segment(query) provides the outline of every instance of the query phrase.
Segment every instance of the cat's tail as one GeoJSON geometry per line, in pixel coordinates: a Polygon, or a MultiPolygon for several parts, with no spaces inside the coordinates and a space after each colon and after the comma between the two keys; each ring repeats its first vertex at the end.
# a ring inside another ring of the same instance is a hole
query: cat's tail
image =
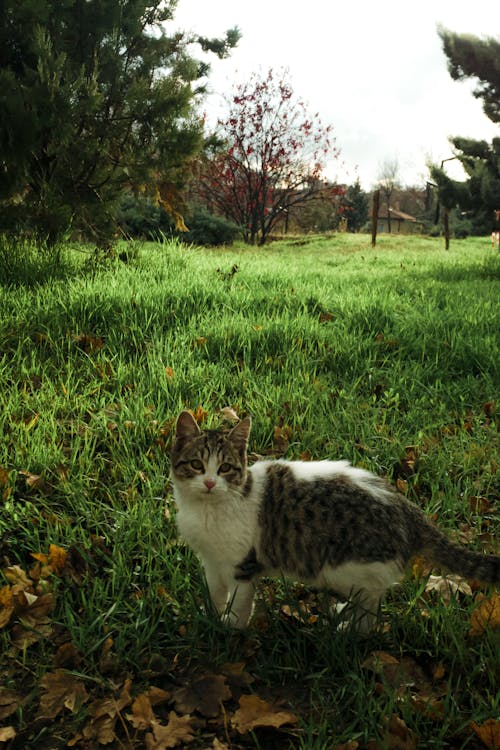
{"type": "Polygon", "coordinates": [[[449,572],[457,574],[465,578],[481,581],[485,583],[500,584],[500,556],[484,554],[470,550],[465,547],[450,540],[447,536],[428,522],[425,529],[418,553],[447,569],[449,572]]]}

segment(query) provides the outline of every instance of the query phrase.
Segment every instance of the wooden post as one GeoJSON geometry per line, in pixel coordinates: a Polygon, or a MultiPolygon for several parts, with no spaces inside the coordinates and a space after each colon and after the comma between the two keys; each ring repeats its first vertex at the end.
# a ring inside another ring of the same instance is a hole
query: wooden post
{"type": "Polygon", "coordinates": [[[444,206],[443,217],[444,230],[445,240],[445,250],[449,250],[450,239],[449,226],[449,209],[444,206]]]}
{"type": "Polygon", "coordinates": [[[378,189],[373,193],[372,210],[372,233],[371,246],[374,247],[376,246],[376,242],[378,222],[379,209],[380,199],[380,190],[378,189]]]}

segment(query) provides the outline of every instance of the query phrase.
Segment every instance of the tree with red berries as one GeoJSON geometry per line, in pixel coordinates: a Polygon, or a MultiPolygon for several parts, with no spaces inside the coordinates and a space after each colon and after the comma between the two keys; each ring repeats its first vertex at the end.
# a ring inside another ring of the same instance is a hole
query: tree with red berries
{"type": "Polygon", "coordinates": [[[271,68],[265,77],[255,72],[246,83],[237,85],[227,101],[228,107],[227,115],[218,121],[216,140],[224,145],[208,156],[201,170],[198,186],[200,197],[209,209],[230,219],[240,226],[246,243],[263,245],[278,222],[286,223],[292,210],[320,197],[337,201],[339,188],[328,183],[323,176],[327,163],[339,156],[332,133],[332,127],[323,125],[318,114],[310,116],[303,101],[296,98],[285,72],[277,74],[271,68]]]}

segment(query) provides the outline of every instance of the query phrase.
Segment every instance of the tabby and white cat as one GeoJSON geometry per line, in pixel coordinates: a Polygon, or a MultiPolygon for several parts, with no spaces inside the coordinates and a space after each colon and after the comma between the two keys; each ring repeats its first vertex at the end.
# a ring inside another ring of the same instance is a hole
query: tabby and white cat
{"type": "Polygon", "coordinates": [[[379,478],[344,461],[310,461],[263,460],[247,467],[247,445],[251,424],[250,418],[245,418],[230,430],[201,430],[190,413],[184,410],[178,418],[172,454],[172,469],[178,528],[182,536],[201,559],[213,605],[228,623],[238,628],[245,627],[252,612],[255,587],[259,577],[279,575],[332,591],[355,602],[356,627],[364,633],[373,627],[381,600],[389,587],[401,580],[411,556],[421,555],[457,574],[491,583],[500,583],[500,556],[484,556],[454,543],[428,521],[422,511],[379,478]]]}

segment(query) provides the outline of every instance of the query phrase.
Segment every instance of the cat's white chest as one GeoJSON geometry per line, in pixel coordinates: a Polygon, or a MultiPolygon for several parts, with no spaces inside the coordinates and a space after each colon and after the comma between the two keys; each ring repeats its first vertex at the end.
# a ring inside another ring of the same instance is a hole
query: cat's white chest
{"type": "Polygon", "coordinates": [[[176,492],[175,497],[177,505],[177,523],[180,534],[193,550],[204,558],[209,558],[214,561],[218,560],[222,563],[230,560],[237,564],[247,553],[253,543],[256,523],[255,512],[251,504],[240,503],[228,498],[224,501],[218,501],[214,502],[208,499],[204,501],[184,497],[182,493],[176,492]]]}

